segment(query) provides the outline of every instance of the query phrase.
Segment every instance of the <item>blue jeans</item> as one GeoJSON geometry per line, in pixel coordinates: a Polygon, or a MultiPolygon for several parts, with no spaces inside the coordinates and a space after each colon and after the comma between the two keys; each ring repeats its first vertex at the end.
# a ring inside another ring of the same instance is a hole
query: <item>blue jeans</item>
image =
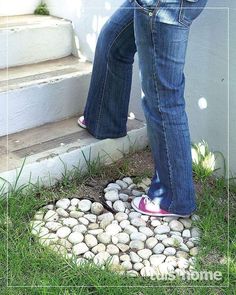
{"type": "Polygon", "coordinates": [[[161,198],[160,208],[178,214],[190,214],[196,209],[195,194],[192,171],[191,144],[187,116],[185,110],[184,89],[185,83],[184,66],[190,26],[193,21],[201,12],[206,4],[207,0],[127,0],[111,17],[102,28],[97,43],[93,69],[87,101],[84,113],[85,121],[89,132],[98,139],[123,137],[128,133],[126,128],[131,87],[133,62],[136,50],[138,54],[142,88],[143,92],[142,105],[146,120],[149,140],[153,156],[155,172],[148,194],[151,199],[155,197],[161,198]]]}

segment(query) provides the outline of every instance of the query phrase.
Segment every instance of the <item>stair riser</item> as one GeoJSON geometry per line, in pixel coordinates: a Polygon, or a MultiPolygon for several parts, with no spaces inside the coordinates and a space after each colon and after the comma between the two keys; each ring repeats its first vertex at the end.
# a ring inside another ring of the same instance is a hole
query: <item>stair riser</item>
{"type": "Polygon", "coordinates": [[[73,43],[73,32],[71,23],[65,23],[61,24],[57,24],[48,26],[23,26],[12,29],[5,29],[0,31],[0,69],[8,67],[31,64],[63,57],[70,55],[72,53],[73,43]]]}
{"type": "Polygon", "coordinates": [[[86,95],[89,84],[91,74],[85,74],[81,76],[71,77],[62,79],[58,78],[58,81],[53,81],[50,83],[43,83],[29,87],[10,91],[8,92],[0,93],[0,136],[15,133],[22,130],[31,128],[42,125],[46,123],[58,121],[64,118],[70,117],[78,113],[82,113],[86,99],[86,95]]]}
{"type": "MultiPolygon", "coordinates": [[[[127,136],[117,139],[107,139],[94,142],[75,150],[47,159],[43,159],[27,165],[27,159],[19,179],[17,187],[30,182],[33,184],[38,182],[47,186],[55,184],[57,180],[61,179],[62,175],[65,171],[65,166],[69,172],[76,166],[82,168],[83,166],[83,171],[87,171],[87,167],[84,156],[92,161],[97,159],[98,155],[104,164],[110,164],[111,162],[122,158],[125,153],[136,150],[140,150],[146,147],[148,143],[146,127],[141,128],[129,131],[127,136]]],[[[0,177],[8,181],[12,184],[14,184],[16,180],[16,170],[19,174],[20,168],[18,169],[0,173],[0,177]]],[[[4,183],[0,178],[0,188],[4,183]]],[[[5,191],[8,190],[6,186],[5,191]]]]}

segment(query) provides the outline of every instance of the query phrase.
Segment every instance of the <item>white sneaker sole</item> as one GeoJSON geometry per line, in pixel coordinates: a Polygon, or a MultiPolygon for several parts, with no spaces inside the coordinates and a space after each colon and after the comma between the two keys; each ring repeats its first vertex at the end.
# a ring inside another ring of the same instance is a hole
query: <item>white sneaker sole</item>
{"type": "Polygon", "coordinates": [[[189,218],[190,215],[180,215],[172,213],[167,214],[155,213],[151,213],[145,212],[141,210],[134,205],[133,201],[132,200],[131,205],[133,208],[133,209],[142,214],[150,216],[163,217],[176,217],[185,218],[189,218]]]}
{"type": "Polygon", "coordinates": [[[86,129],[87,128],[85,124],[81,123],[84,121],[84,116],[83,116],[79,117],[79,118],[77,122],[80,127],[84,129],[86,129]]]}

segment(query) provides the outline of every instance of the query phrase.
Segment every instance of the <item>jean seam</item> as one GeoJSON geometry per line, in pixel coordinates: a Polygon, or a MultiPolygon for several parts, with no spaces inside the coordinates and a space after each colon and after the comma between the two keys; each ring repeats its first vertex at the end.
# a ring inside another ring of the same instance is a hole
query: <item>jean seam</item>
{"type": "MultiPolygon", "coordinates": [[[[168,166],[168,171],[171,188],[172,194],[171,202],[167,211],[169,211],[173,203],[173,194],[174,190],[173,189],[173,185],[171,173],[171,167],[169,159],[169,152],[167,142],[164,120],[163,119],[163,114],[160,105],[160,99],[158,89],[157,81],[154,67],[153,70],[153,74],[154,82],[156,93],[158,100],[158,104],[157,106],[161,115],[162,127],[164,132],[164,136],[166,145],[166,151],[168,166]]],[[[153,27],[152,25],[151,32],[152,40],[154,51],[153,60],[154,58],[153,67],[155,64],[156,68],[157,68],[155,56],[155,50],[156,48],[154,40],[153,31],[153,27]]],[[[156,15],[153,19],[153,24],[156,18],[156,15]]],[[[165,209],[167,209],[166,208],[162,208],[165,209]]]]}
{"type": "Polygon", "coordinates": [[[107,60],[106,71],[106,75],[105,80],[103,85],[103,89],[101,101],[99,111],[98,117],[96,121],[96,129],[95,134],[97,137],[98,129],[99,124],[98,126],[98,124],[101,118],[102,105],[104,100],[104,96],[105,88],[107,80],[108,68],[108,64],[110,52],[112,47],[118,38],[124,30],[134,22],[134,20],[133,20],[128,23],[128,24],[124,26],[116,37],[113,41],[109,48],[108,53],[107,60]]]}

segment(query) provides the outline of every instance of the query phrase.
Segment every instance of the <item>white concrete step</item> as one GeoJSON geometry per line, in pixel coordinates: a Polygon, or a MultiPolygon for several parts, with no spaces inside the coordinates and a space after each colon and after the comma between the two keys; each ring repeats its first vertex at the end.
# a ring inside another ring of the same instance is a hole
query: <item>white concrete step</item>
{"type": "Polygon", "coordinates": [[[102,162],[108,164],[115,160],[119,159],[132,148],[132,150],[138,149],[142,149],[147,146],[146,127],[144,123],[138,120],[128,120],[127,128],[128,132],[127,136],[117,139],[113,139],[97,140],[86,131],[77,125],[77,116],[72,118],[16,133],[9,136],[0,137],[0,189],[4,183],[1,179],[1,177],[13,184],[26,157],[26,161],[17,186],[30,182],[35,184],[38,180],[45,185],[54,184],[62,175],[66,166],[69,171],[78,165],[82,170],[86,170],[86,164],[83,153],[87,159],[94,160],[99,156],[102,162]]]}
{"type": "Polygon", "coordinates": [[[73,56],[69,56],[61,59],[25,66],[9,68],[9,70],[0,70],[0,136],[39,126],[49,122],[54,122],[83,112],[85,102],[92,70],[92,64],[88,62],[83,62],[73,56]]]}
{"type": "Polygon", "coordinates": [[[73,29],[70,21],[56,17],[51,16],[29,15],[22,15],[20,16],[6,16],[0,18],[0,69],[3,68],[36,63],[48,60],[57,59],[72,54],[75,45],[73,29]]]}

